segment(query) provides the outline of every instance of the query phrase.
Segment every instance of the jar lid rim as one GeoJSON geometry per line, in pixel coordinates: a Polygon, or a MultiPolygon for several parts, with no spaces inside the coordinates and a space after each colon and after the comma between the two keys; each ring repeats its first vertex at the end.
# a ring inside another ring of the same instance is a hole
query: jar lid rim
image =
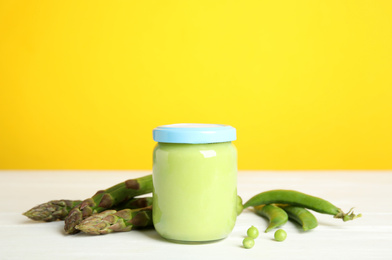
{"type": "Polygon", "coordinates": [[[174,143],[189,143],[194,144],[227,142],[236,140],[236,129],[232,126],[220,124],[210,124],[188,123],[181,123],[177,124],[164,125],[160,126],[153,129],[153,140],[157,142],[174,143]]]}

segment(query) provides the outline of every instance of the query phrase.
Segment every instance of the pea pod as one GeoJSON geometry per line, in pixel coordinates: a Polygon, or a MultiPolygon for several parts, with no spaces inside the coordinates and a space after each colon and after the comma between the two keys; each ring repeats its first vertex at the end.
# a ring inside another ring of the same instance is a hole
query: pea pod
{"type": "Polygon", "coordinates": [[[292,206],[282,206],[283,210],[288,214],[289,218],[293,220],[301,225],[304,231],[307,231],[314,228],[318,226],[318,222],[315,216],[310,212],[304,208],[300,207],[292,206]]]}
{"type": "Polygon", "coordinates": [[[257,206],[254,207],[256,213],[261,216],[268,218],[269,222],[269,224],[265,232],[266,233],[272,230],[273,229],[283,225],[288,221],[288,216],[286,212],[282,209],[281,208],[271,204],[267,205],[263,205],[257,206]]]}
{"type": "Polygon", "coordinates": [[[345,213],[339,208],[327,201],[323,199],[293,190],[273,190],[264,192],[258,194],[249,199],[244,205],[244,209],[248,207],[275,203],[292,205],[310,209],[320,213],[334,215],[335,218],[341,218],[345,221],[352,220],[356,218],[362,216],[360,215],[356,216],[356,215],[352,213],[352,209],[347,213],[345,213]]]}

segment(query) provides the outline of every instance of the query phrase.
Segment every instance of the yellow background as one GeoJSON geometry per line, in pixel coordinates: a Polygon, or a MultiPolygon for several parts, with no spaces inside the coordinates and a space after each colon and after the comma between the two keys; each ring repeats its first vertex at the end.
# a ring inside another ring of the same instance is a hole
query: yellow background
{"type": "Polygon", "coordinates": [[[150,169],[153,145],[152,130],[157,125],[188,122],[229,124],[237,128],[239,138],[235,143],[239,150],[239,169],[392,169],[392,1],[357,0],[315,1],[230,0],[158,1],[0,1],[0,169],[150,169]]]}

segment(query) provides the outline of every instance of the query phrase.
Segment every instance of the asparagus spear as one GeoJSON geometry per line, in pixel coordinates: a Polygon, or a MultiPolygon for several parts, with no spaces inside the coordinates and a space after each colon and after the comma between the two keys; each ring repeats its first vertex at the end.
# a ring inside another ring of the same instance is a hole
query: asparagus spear
{"type": "Polygon", "coordinates": [[[38,205],[22,214],[33,220],[40,221],[44,221],[49,222],[59,220],[64,220],[68,214],[71,209],[79,205],[83,201],[79,200],[51,200],[51,201],[38,205]]]}
{"type": "Polygon", "coordinates": [[[114,207],[111,209],[118,210],[129,209],[133,209],[144,208],[152,205],[152,198],[151,196],[149,197],[143,197],[135,198],[125,201],[114,207]]]}
{"type": "Polygon", "coordinates": [[[64,229],[66,233],[70,234],[74,234],[80,231],[74,228],[84,219],[92,215],[114,207],[119,204],[132,198],[136,196],[152,192],[153,185],[152,182],[152,175],[149,175],[142,177],[125,181],[102,191],[98,191],[94,196],[85,200],[80,204],[72,209],[69,213],[65,220],[65,224],[64,229]]]}
{"type": "MultiPolygon", "coordinates": [[[[40,204],[22,214],[33,220],[40,221],[44,221],[49,222],[59,220],[64,220],[68,215],[70,210],[78,205],[83,201],[79,200],[53,200],[48,202],[40,204]]],[[[146,207],[152,204],[152,197],[144,197],[140,198],[134,198],[130,200],[124,202],[115,207],[116,210],[120,210],[128,208],[133,209],[146,207]]]]}
{"type": "Polygon", "coordinates": [[[119,211],[113,210],[107,210],[100,213],[95,214],[87,218],[80,222],[75,228],[85,233],[93,235],[106,234],[114,232],[122,232],[129,231],[134,228],[138,228],[152,226],[152,205],[147,207],[138,209],[124,209],[119,211]]]}

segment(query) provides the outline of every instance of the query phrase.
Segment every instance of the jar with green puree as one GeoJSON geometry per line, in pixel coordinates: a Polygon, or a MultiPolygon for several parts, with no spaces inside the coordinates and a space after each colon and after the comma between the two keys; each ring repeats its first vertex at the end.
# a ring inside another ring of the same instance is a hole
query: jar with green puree
{"type": "Polygon", "coordinates": [[[164,238],[180,242],[203,242],[219,240],[228,236],[234,227],[236,219],[237,179],[237,152],[235,147],[232,143],[236,138],[236,130],[232,126],[209,124],[175,124],[160,126],[153,130],[153,139],[157,142],[153,154],[153,221],[155,229],[164,238]]]}

